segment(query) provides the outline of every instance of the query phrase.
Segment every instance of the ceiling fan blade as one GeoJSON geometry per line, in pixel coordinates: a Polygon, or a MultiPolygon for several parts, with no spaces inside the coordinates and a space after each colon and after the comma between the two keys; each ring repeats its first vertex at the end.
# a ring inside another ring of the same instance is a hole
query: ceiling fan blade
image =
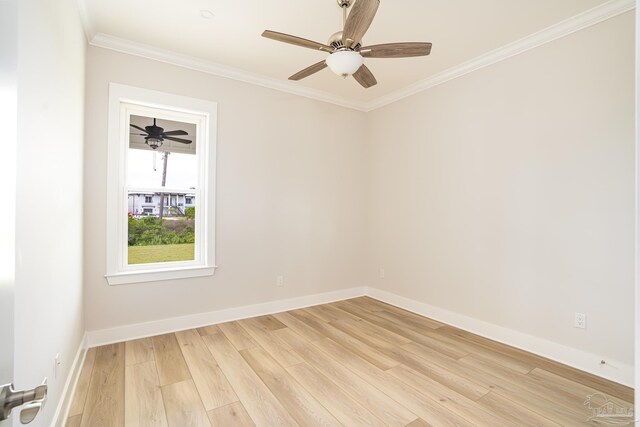
{"type": "Polygon", "coordinates": [[[132,124],[130,124],[130,126],[139,130],[145,132],[145,134],[148,134],[147,130],[136,125],[132,124]]]}
{"type": "Polygon", "coordinates": [[[363,64],[353,75],[356,81],[365,88],[371,87],[377,84],[377,82],[375,78],[369,69],[363,64]]]}
{"type": "Polygon", "coordinates": [[[350,47],[358,44],[362,39],[372,22],[374,18],[379,5],[379,0],[356,0],[346,21],[344,28],[342,41],[345,46],[350,47]]]}
{"type": "Polygon", "coordinates": [[[403,42],[401,43],[392,43],[375,45],[363,47],[360,49],[360,53],[363,57],[376,58],[398,58],[409,57],[426,56],[430,54],[432,46],[432,43],[418,42],[403,42]]]}
{"type": "Polygon", "coordinates": [[[189,144],[193,141],[180,138],[170,137],[164,137],[163,139],[174,141],[185,144],[189,144]]]}
{"type": "Polygon", "coordinates": [[[333,48],[324,44],[302,38],[283,33],[275,32],[276,31],[265,30],[262,34],[263,37],[286,43],[294,45],[311,49],[323,51],[331,53],[335,50],[333,48]]]}
{"type": "Polygon", "coordinates": [[[188,135],[188,133],[186,131],[182,130],[176,130],[172,131],[164,132],[163,135],[169,135],[167,136],[178,135],[188,135]]]}
{"type": "Polygon", "coordinates": [[[297,81],[307,77],[327,67],[326,62],[323,60],[306,68],[291,76],[289,80],[297,81]]]}

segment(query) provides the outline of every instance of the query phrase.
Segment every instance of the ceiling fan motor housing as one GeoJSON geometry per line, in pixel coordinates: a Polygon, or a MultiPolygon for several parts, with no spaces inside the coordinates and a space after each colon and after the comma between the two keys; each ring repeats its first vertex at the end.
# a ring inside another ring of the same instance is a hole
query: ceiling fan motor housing
{"type": "Polygon", "coordinates": [[[359,51],[361,47],[361,42],[349,48],[346,47],[343,43],[342,36],[343,38],[343,31],[338,31],[331,35],[328,40],[327,44],[337,50],[344,50],[348,49],[350,50],[359,51]]]}

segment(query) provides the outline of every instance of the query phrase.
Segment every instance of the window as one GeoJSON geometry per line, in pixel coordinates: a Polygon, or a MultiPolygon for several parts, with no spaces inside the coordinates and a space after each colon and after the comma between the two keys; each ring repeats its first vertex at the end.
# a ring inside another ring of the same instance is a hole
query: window
{"type": "Polygon", "coordinates": [[[121,284],[212,275],[214,271],[214,215],[216,111],[216,103],[114,84],[110,84],[107,216],[107,279],[110,284],[121,284]]]}

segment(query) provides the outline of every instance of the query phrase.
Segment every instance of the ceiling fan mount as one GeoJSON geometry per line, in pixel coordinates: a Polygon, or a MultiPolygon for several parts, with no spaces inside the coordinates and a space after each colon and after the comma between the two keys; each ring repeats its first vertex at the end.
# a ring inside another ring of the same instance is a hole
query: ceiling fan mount
{"type": "Polygon", "coordinates": [[[290,80],[300,80],[322,70],[328,66],[335,74],[345,77],[352,75],[361,86],[368,88],[377,84],[376,79],[364,63],[364,58],[398,58],[424,56],[430,55],[432,43],[416,42],[394,43],[366,46],[362,46],[362,39],[372,22],[379,6],[379,0],[336,0],[343,13],[343,29],[331,35],[327,44],[324,44],[283,33],[267,30],[262,33],[263,37],[298,46],[321,51],[329,54],[326,59],[310,66],[289,77],[290,80]],[[347,16],[347,10],[353,5],[350,11],[347,16]]]}
{"type": "Polygon", "coordinates": [[[340,30],[331,35],[328,40],[327,45],[328,45],[335,49],[335,51],[344,50],[353,50],[359,52],[361,47],[361,43],[359,42],[355,45],[351,47],[346,47],[343,42],[343,32],[344,31],[340,30]]]}

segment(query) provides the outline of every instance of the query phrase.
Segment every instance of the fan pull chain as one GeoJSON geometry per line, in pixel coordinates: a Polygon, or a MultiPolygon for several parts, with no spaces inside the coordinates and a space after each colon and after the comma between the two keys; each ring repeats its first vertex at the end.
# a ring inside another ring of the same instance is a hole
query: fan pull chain
{"type": "Polygon", "coordinates": [[[154,149],[153,154],[153,171],[155,172],[157,171],[156,166],[156,152],[154,149]]]}

